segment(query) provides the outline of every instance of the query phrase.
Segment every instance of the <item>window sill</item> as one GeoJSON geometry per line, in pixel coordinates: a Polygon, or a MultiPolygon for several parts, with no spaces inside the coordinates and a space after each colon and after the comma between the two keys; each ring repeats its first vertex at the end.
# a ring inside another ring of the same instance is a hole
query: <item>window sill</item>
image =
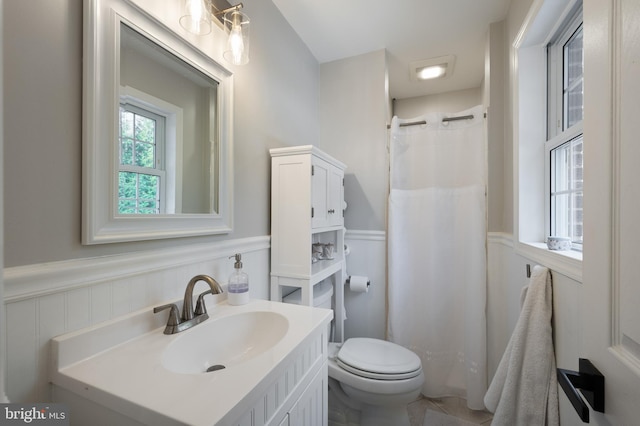
{"type": "Polygon", "coordinates": [[[582,282],[582,252],[573,250],[563,251],[559,251],[549,250],[545,243],[531,242],[519,242],[516,246],[516,252],[521,255],[551,269],[553,271],[559,273],[579,282],[582,282]]]}

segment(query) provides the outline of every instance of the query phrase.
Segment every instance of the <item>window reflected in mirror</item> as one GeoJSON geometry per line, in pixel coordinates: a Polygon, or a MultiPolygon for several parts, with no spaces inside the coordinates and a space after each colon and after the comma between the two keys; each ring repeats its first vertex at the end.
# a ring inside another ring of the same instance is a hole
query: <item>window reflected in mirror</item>
{"type": "Polygon", "coordinates": [[[165,143],[165,117],[154,113],[144,108],[139,108],[129,103],[121,103],[119,114],[119,157],[118,214],[158,214],[167,212],[166,178],[166,171],[165,160],[163,155],[165,143]]]}
{"type": "Polygon", "coordinates": [[[118,186],[116,206],[118,215],[191,214],[217,213],[216,181],[217,177],[217,82],[175,55],[142,35],[125,24],[121,24],[120,45],[120,97],[118,147],[118,186]]]}

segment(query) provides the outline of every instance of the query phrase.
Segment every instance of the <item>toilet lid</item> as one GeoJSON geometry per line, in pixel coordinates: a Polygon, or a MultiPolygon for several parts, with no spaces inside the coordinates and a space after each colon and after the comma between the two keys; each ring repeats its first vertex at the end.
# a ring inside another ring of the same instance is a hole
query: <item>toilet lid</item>
{"type": "Polygon", "coordinates": [[[399,345],[384,340],[368,338],[350,338],[343,344],[337,356],[337,363],[347,371],[365,377],[384,380],[397,380],[415,377],[420,374],[421,366],[420,358],[413,352],[399,345]]]}

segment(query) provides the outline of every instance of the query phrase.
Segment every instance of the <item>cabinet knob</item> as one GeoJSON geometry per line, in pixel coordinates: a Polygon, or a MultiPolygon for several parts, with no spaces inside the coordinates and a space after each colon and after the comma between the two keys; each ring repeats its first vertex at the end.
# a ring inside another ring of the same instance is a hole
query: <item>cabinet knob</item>
{"type": "Polygon", "coordinates": [[[328,213],[332,214],[335,213],[335,209],[332,209],[328,210],[328,213]]]}

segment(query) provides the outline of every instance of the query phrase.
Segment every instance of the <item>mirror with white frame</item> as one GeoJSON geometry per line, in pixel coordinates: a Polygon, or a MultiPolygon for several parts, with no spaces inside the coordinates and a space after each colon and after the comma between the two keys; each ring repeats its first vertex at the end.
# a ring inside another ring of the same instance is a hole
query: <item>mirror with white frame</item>
{"type": "Polygon", "coordinates": [[[204,52],[212,47],[185,33],[172,19],[171,7],[161,7],[148,0],[87,0],[84,11],[83,186],[83,244],[94,244],[226,233],[232,231],[232,74],[204,52]]]}

